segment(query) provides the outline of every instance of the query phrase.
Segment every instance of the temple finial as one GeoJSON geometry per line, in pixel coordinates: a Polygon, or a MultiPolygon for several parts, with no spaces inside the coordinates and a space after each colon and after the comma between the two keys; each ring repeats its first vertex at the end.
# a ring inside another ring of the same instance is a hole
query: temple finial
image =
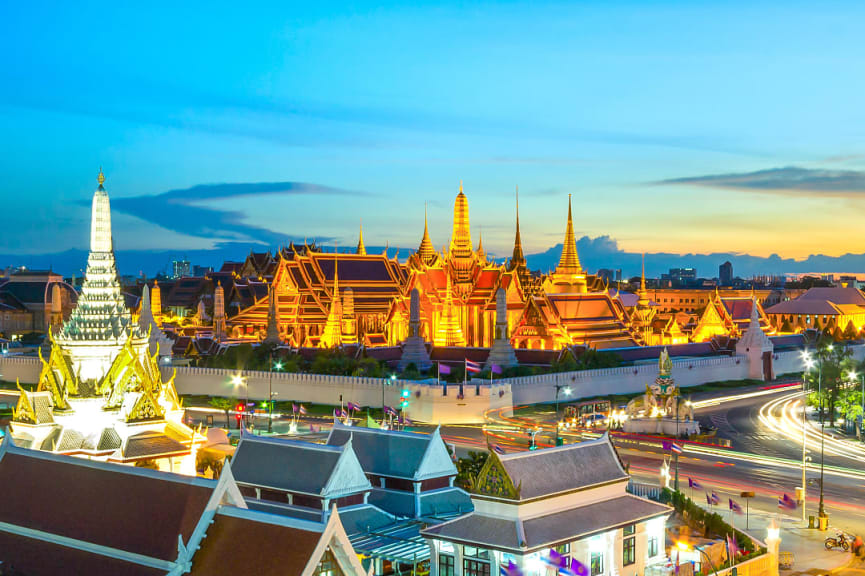
{"type": "Polygon", "coordinates": [[[645,253],[643,253],[642,256],[641,282],[641,290],[645,291],[646,287],[645,268],[645,253]]]}
{"type": "Polygon", "coordinates": [[[366,249],[364,244],[363,237],[362,218],[360,222],[359,240],[356,252],[359,255],[366,255],[367,253],[366,249]]]}
{"type": "Polygon", "coordinates": [[[100,190],[104,190],[103,183],[104,185],[105,178],[102,167],[100,166],[98,175],[97,179],[98,183],[98,189],[100,190]]]}
{"type": "Polygon", "coordinates": [[[463,182],[464,181],[460,180],[459,191],[459,193],[463,193],[463,182]]]}

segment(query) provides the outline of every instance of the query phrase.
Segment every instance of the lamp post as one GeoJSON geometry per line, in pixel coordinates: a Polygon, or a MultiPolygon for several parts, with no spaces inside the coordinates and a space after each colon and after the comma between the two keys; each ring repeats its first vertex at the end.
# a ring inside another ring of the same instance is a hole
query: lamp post
{"type": "Polygon", "coordinates": [[[556,427],[555,441],[555,445],[558,445],[559,439],[559,425],[560,421],[559,414],[559,391],[562,390],[566,396],[570,396],[572,391],[569,385],[562,385],[557,383],[555,386],[556,393],[555,398],[556,408],[555,429],[556,427]]]}
{"type": "MultiPolygon", "coordinates": [[[[807,447],[806,425],[807,407],[807,393],[805,386],[806,379],[803,377],[803,390],[804,392],[802,414],[802,440],[803,444],[802,451],[802,482],[801,486],[802,504],[802,522],[806,522],[807,517],[806,512],[806,473],[807,465],[806,461],[807,447]]],[[[806,366],[805,374],[807,375],[815,363],[807,351],[803,351],[802,355],[806,366]]]]}
{"type": "MultiPolygon", "coordinates": [[[[821,437],[821,456],[820,479],[820,493],[818,515],[821,519],[826,518],[824,503],[824,449],[825,431],[824,404],[822,394],[822,374],[823,360],[821,357],[818,372],[818,395],[820,403],[821,437]]],[[[833,349],[831,343],[827,348],[831,352],[833,349]]],[[[822,521],[821,526],[822,529],[822,521]]]]}
{"type": "Polygon", "coordinates": [[[273,398],[275,394],[272,389],[272,378],[273,370],[281,371],[283,366],[281,362],[278,361],[274,364],[272,360],[272,351],[271,354],[271,368],[269,376],[268,421],[268,434],[273,432],[272,422],[273,420],[273,398]]]}
{"type": "Polygon", "coordinates": [[[865,430],[863,430],[863,424],[865,424],[865,373],[859,375],[854,371],[850,371],[848,376],[854,386],[857,377],[861,377],[861,396],[860,398],[862,402],[862,413],[859,417],[859,431],[860,441],[865,441],[865,430]]]}
{"type": "Polygon", "coordinates": [[[244,417],[248,409],[249,391],[248,386],[248,382],[247,378],[242,375],[242,370],[230,378],[232,385],[236,388],[237,386],[244,385],[245,387],[245,396],[246,398],[241,417],[244,417]]]}
{"type": "MultiPolygon", "coordinates": [[[[697,551],[705,557],[709,564],[715,576],[718,576],[717,570],[714,564],[708,554],[698,546],[694,545],[693,549],[697,551]]],[[[676,544],[677,549],[680,551],[687,551],[692,549],[687,543],[680,541],[679,540],[676,544]]],[[[677,557],[677,564],[678,562],[678,555],[677,557]]]]}

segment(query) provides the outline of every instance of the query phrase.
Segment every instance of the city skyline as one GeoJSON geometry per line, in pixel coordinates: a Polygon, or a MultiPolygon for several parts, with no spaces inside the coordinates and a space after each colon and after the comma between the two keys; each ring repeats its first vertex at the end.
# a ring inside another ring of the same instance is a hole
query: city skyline
{"type": "Polygon", "coordinates": [[[862,53],[851,5],[842,10],[780,10],[778,4],[680,7],[626,4],[546,5],[543,12],[515,3],[478,12],[446,3],[432,6],[341,7],[280,6],[227,18],[222,10],[204,14],[174,5],[169,19],[158,11],[138,16],[122,7],[107,5],[66,12],[60,6],[33,27],[39,7],[14,5],[1,26],[10,64],[0,75],[9,89],[0,96],[0,115],[8,129],[0,160],[9,215],[0,253],[44,254],[87,245],[81,226],[99,165],[104,167],[117,218],[116,244],[124,250],[201,250],[229,242],[261,243],[262,248],[308,237],[351,246],[362,218],[367,244],[415,248],[427,206],[434,246],[448,242],[453,198],[462,179],[471,208],[473,240],[482,232],[488,251],[505,257],[513,243],[514,189],[519,186],[526,253],[540,253],[561,242],[567,193],[573,193],[577,237],[609,238],[627,253],[733,253],[801,259],[811,254],[865,254],[865,240],[837,232],[856,229],[865,182],[857,95],[864,81],[848,71],[862,53]],[[176,23],[192,17],[201,24],[174,34],[176,23]],[[808,103],[832,101],[819,109],[808,103]]]}

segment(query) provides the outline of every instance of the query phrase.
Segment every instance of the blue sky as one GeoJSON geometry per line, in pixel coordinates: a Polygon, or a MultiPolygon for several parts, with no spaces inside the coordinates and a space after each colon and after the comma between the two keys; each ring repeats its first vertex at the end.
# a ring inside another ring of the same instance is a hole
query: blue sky
{"type": "Polygon", "coordinates": [[[444,246],[449,235],[452,204],[460,179],[469,198],[474,239],[482,229],[486,248],[506,254],[513,240],[513,191],[519,185],[523,239],[529,251],[541,251],[561,241],[568,193],[573,193],[577,235],[610,236],[629,252],[737,252],[788,257],[865,252],[865,234],[859,234],[865,188],[865,76],[861,75],[863,5],[855,3],[728,2],[436,3],[299,3],[284,2],[163,4],[6,2],[0,10],[0,126],[0,187],[6,207],[0,253],[39,253],[86,247],[89,199],[101,164],[115,208],[115,245],[127,249],[203,249],[228,241],[315,237],[354,245],[361,217],[367,244],[414,247],[419,241],[427,201],[434,244],[444,246]]]}

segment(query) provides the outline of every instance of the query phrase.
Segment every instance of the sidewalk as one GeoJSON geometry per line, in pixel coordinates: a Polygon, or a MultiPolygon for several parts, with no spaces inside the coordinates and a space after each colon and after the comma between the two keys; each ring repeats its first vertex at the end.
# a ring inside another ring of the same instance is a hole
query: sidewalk
{"type": "MultiPolygon", "coordinates": [[[[792,552],[794,559],[792,570],[780,570],[781,576],[792,576],[800,574],[820,575],[840,570],[856,559],[851,553],[838,550],[825,550],[824,541],[827,536],[833,536],[835,533],[831,527],[825,532],[804,527],[801,519],[779,512],[769,512],[757,509],[752,505],[750,509],[748,524],[749,528],[745,530],[746,516],[734,515],[735,528],[747,533],[761,542],[765,542],[768,528],[773,517],[780,530],[781,543],[780,552],[792,552]]],[[[702,508],[721,514],[725,521],[730,522],[730,513],[719,508],[711,509],[704,502],[700,504],[702,508]]]]}

